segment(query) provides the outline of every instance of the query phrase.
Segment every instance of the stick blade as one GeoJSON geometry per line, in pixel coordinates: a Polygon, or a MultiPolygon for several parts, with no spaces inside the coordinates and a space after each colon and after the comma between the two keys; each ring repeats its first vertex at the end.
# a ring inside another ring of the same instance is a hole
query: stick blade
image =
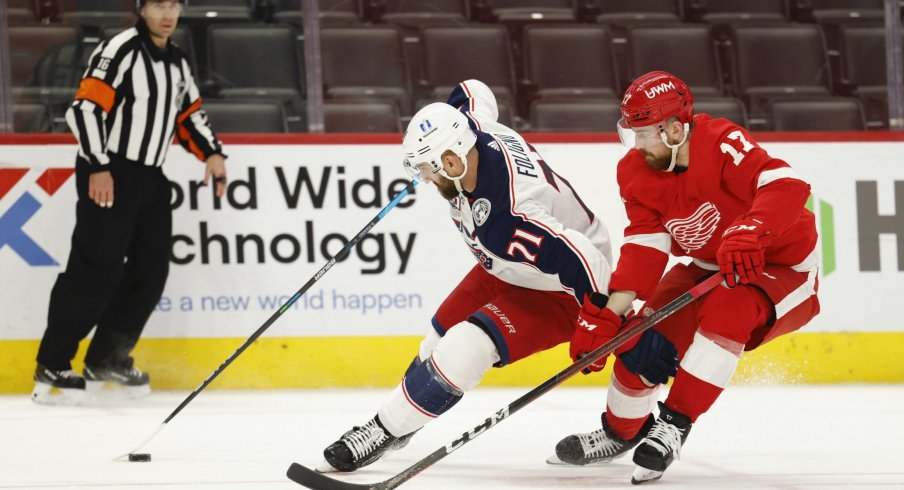
{"type": "Polygon", "coordinates": [[[377,490],[382,487],[378,485],[364,485],[345,482],[337,480],[297,463],[292,463],[288,469],[286,475],[289,479],[307,488],[317,490],[377,490]]]}

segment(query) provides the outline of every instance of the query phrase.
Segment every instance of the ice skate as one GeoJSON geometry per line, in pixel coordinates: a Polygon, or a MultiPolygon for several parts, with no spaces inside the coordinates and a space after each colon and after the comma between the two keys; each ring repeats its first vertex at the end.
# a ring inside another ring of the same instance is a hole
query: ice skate
{"type": "Polygon", "coordinates": [[[150,394],[149,375],[134,366],[106,366],[102,367],[86,365],[84,371],[85,380],[88,392],[94,395],[101,393],[106,386],[121,387],[126,397],[133,399],[141,398],[150,394]]]}
{"type": "Polygon", "coordinates": [[[655,422],[653,415],[649,416],[635,437],[626,441],[617,436],[607,424],[604,411],[602,418],[602,428],[592,432],[567,436],[556,445],[556,454],[547,459],[547,464],[560,465],[575,465],[580,466],[607,463],[623,455],[636,446],[646,435],[655,422]]]}
{"type": "Polygon", "coordinates": [[[50,405],[77,405],[84,402],[86,395],[86,380],[71,370],[52,370],[38,363],[34,376],[35,386],[30,399],[36,403],[50,405]]]}
{"type": "Polygon", "coordinates": [[[400,437],[393,443],[389,449],[391,451],[397,451],[402,449],[408,445],[410,441],[413,437],[420,429],[419,429],[400,437]]]}
{"type": "Polygon", "coordinates": [[[680,451],[692,427],[691,419],[685,415],[670,409],[663,403],[659,401],[660,413],[659,417],[643,441],[634,452],[633,461],[636,465],[632,478],[632,484],[640,484],[658,480],[673,461],[680,458],[680,451]]]}
{"type": "MultiPolygon", "coordinates": [[[[397,438],[386,431],[376,416],[363,426],[357,426],[344,434],[340,439],[329,446],[324,451],[325,461],[316,468],[318,472],[351,472],[370,464],[383,456],[386,452],[399,444],[403,438],[397,438]]],[[[404,441],[402,446],[408,443],[404,441]]]]}

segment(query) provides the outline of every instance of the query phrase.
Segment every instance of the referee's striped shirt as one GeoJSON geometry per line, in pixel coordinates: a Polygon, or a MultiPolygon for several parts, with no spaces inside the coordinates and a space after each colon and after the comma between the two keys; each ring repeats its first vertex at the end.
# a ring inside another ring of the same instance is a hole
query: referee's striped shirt
{"type": "Polygon", "coordinates": [[[166,50],[161,50],[154,45],[143,22],[139,21],[137,25],[101,43],[92,54],[74,101],[66,114],[67,123],[78,139],[80,157],[88,161],[92,172],[104,170],[112,156],[149,166],[160,166],[164,161],[174,134],[182,146],[203,161],[212,154],[222,154],[222,147],[201,108],[201,98],[186,56],[178,47],[169,42],[166,50]]]}

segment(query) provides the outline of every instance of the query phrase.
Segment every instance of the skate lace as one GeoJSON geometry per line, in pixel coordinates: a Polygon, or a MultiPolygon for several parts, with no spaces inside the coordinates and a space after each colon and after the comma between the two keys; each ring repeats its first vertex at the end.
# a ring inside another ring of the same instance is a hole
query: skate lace
{"type": "Polygon", "coordinates": [[[355,460],[363,458],[373,451],[386,437],[384,430],[376,425],[375,421],[371,420],[366,426],[360,427],[348,434],[344,442],[352,452],[355,460]]]}
{"type": "Polygon", "coordinates": [[[58,376],[62,377],[63,378],[75,378],[80,377],[71,369],[67,370],[58,372],[58,376]]]}
{"type": "Polygon", "coordinates": [[[622,442],[612,438],[607,435],[604,428],[599,430],[585,434],[580,434],[578,437],[584,453],[586,457],[607,456],[614,455],[622,446],[622,442]]]}
{"type": "Polygon", "coordinates": [[[681,442],[682,430],[674,425],[658,419],[647,436],[646,443],[653,447],[664,456],[668,455],[670,451],[674,451],[676,459],[680,459],[681,442]]]}

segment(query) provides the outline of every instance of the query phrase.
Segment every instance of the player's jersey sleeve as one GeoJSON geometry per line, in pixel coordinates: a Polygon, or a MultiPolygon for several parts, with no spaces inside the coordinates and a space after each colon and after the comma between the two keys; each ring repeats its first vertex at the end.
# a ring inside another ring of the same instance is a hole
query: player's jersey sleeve
{"type": "Polygon", "coordinates": [[[504,127],[497,122],[498,116],[498,106],[495,96],[486,84],[478,80],[470,79],[459,83],[454,89],[447,100],[448,104],[458,109],[469,118],[469,123],[474,130],[488,132],[498,129],[497,125],[504,127]]]}
{"type": "Polygon", "coordinates": [[[666,267],[672,243],[672,237],[662,223],[661,213],[654,209],[641,203],[638,197],[636,184],[639,180],[632,176],[638,166],[643,164],[632,151],[619,163],[617,172],[620,191],[629,223],[624,232],[624,242],[621,248],[619,261],[610,283],[610,291],[634,291],[639,299],[646,300],[652,294],[666,267]]]}
{"type": "Polygon", "coordinates": [[[774,235],[781,235],[797,222],[804,209],[804,205],[810,194],[810,186],[785,161],[771,156],[757,144],[745,129],[729,123],[724,130],[718,132],[719,140],[708,142],[708,148],[712,148],[715,153],[711,156],[722,161],[722,180],[725,191],[743,201],[752,203],[745,217],[759,219],[767,224],[774,235]]]}
{"type": "Polygon", "coordinates": [[[137,32],[133,27],[101,43],[90,56],[87,69],[82,78],[73,102],[67,111],[66,116],[67,123],[78,142],[80,156],[88,161],[92,172],[103,171],[108,163],[107,146],[108,136],[106,122],[117,101],[117,91],[132,66],[136,54],[134,44],[137,32]]]}

